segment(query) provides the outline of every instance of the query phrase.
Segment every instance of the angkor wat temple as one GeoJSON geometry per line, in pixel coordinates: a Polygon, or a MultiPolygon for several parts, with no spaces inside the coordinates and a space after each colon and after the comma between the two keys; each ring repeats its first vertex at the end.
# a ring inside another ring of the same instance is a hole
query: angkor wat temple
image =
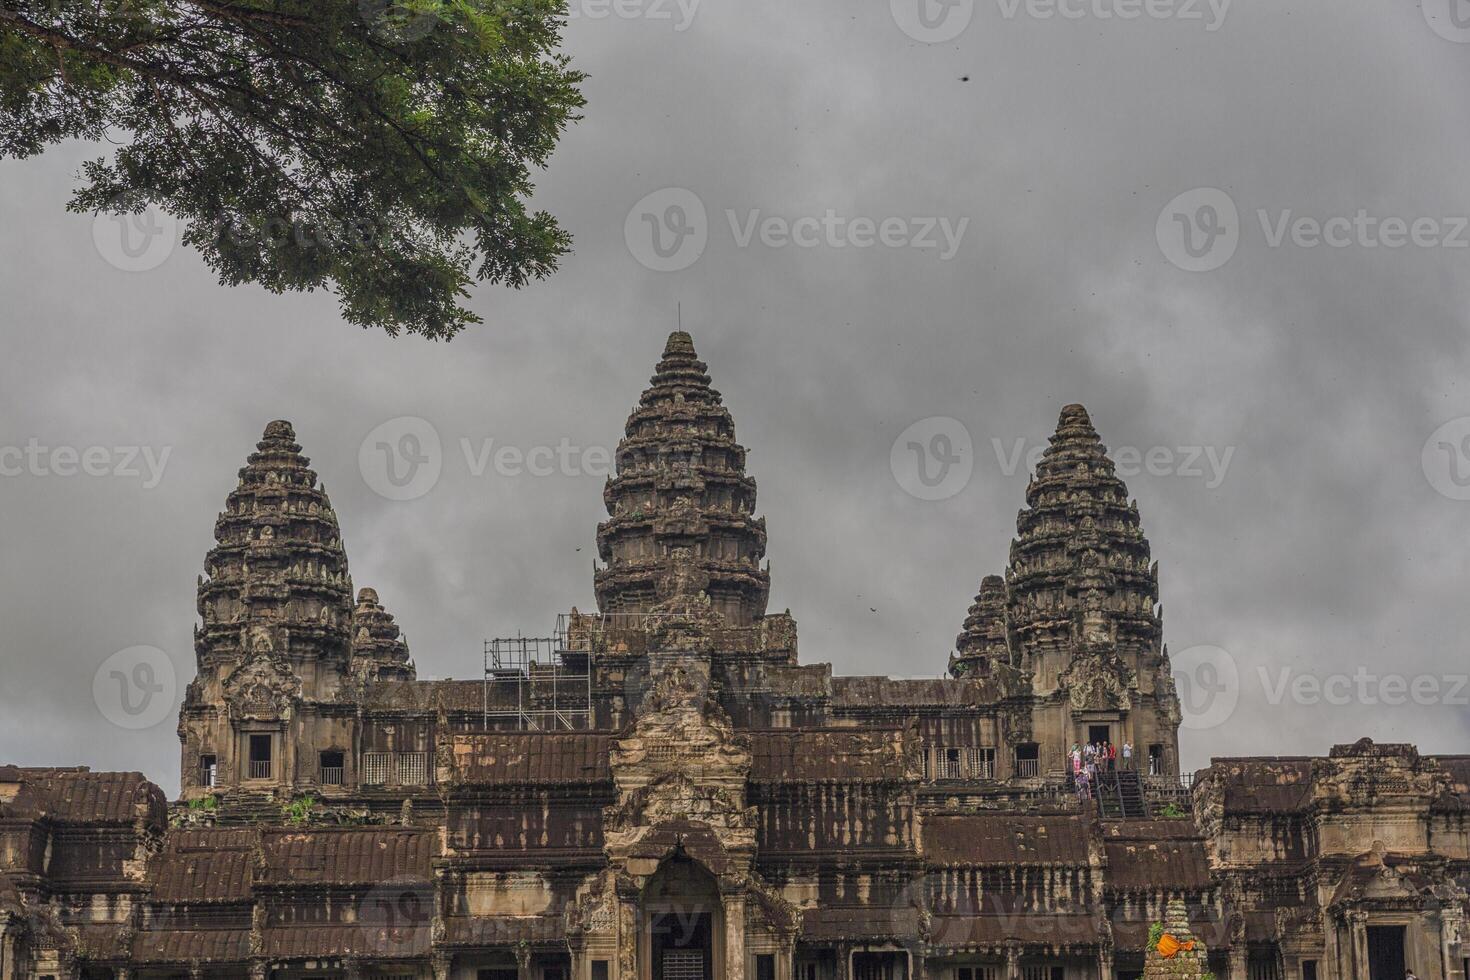
{"type": "Polygon", "coordinates": [[[197,672],[181,708],[182,795],[173,803],[141,774],[0,766],[0,976],[16,978],[395,978],[509,980],[1068,980],[1169,976],[1267,980],[1401,980],[1407,967],[1424,980],[1468,977],[1463,934],[1470,877],[1470,756],[1423,758],[1412,746],[1360,742],[1319,757],[1219,759],[1192,777],[1179,773],[1180,707],[1162,637],[1157,572],[1138,514],[1084,409],[1068,405],[1029,485],[1006,566],[956,571],[982,578],[943,680],[833,676],[830,665],[799,660],[795,619],[767,610],[766,530],[731,420],[687,334],[675,332],[627,424],[597,535],[596,613],[568,612],[548,637],[488,642],[483,680],[421,681],[395,621],[371,588],[354,592],[336,517],[288,422],[271,422],[228,497],[198,587],[197,672]],[[1131,765],[1100,774],[1086,797],[1071,784],[1070,746],[1100,740],[1137,747],[1131,765]]]}

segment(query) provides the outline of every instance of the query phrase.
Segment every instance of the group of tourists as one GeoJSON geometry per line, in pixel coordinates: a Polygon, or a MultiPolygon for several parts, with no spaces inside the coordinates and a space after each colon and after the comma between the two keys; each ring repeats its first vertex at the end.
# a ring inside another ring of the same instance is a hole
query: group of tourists
{"type": "Polygon", "coordinates": [[[1073,778],[1079,797],[1086,799],[1091,796],[1099,774],[1115,772],[1120,768],[1131,769],[1133,760],[1133,745],[1126,740],[1121,747],[1106,740],[1081,745],[1073,743],[1069,755],[1073,778]]]}

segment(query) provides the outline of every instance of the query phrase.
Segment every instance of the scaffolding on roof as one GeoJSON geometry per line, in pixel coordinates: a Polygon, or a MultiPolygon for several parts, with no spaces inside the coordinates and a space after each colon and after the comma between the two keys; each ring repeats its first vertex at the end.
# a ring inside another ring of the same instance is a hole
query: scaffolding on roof
{"type": "Polygon", "coordinates": [[[592,728],[591,674],[589,653],[567,649],[566,633],[559,628],[556,635],[549,637],[519,636],[484,640],[483,716],[486,728],[532,731],[582,730],[592,728]]]}

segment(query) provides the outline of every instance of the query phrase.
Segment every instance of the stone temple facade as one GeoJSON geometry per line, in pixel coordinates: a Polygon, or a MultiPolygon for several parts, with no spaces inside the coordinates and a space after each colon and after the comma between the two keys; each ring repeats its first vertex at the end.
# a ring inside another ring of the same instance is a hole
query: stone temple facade
{"type": "Polygon", "coordinates": [[[628,422],[597,534],[596,612],[569,611],[551,637],[489,642],[484,680],[420,681],[403,634],[373,589],[354,590],[335,514],[289,423],[270,422],[219,516],[198,588],[197,673],[181,706],[182,798],[172,803],[141,774],[0,766],[0,979],[349,978],[452,980],[1074,980],[1169,977],[1257,980],[1448,980],[1468,977],[1464,927],[1470,876],[1470,756],[1422,758],[1413,747],[1360,741],[1319,757],[1219,759],[1191,778],[1178,772],[1179,710],[1158,608],[1158,572],[1137,511],[1083,408],[1068,406],[1028,488],[1006,566],[989,568],[965,617],[944,680],[841,676],[798,657],[796,620],[767,610],[766,530],[731,418],[686,333],[674,333],[628,422]],[[1099,739],[1137,747],[1131,768],[1101,775],[1085,799],[1069,782],[1069,746],[1099,739]]]}

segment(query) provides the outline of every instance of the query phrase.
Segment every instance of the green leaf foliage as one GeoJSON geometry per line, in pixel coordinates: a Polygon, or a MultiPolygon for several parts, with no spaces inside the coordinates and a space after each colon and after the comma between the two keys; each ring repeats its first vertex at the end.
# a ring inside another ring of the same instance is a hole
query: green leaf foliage
{"type": "Polygon", "coordinates": [[[477,319],[462,303],[476,280],[517,286],[551,273],[570,240],[550,214],[528,209],[532,168],[543,168],[567,125],[579,117],[581,76],[560,52],[561,0],[5,0],[0,5],[0,157],[28,157],[63,139],[109,140],[117,149],[85,165],[70,209],[80,212],[138,213],[157,205],[182,219],[185,243],[199,251],[224,284],[256,283],[274,291],[332,289],[347,320],[356,324],[446,339],[477,319]]]}

